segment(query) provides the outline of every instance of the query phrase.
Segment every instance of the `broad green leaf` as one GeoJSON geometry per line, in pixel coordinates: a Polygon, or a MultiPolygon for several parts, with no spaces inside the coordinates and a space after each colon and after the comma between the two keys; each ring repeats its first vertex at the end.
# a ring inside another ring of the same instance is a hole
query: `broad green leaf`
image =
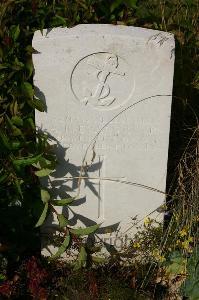
{"type": "Polygon", "coordinates": [[[11,66],[12,69],[16,71],[21,70],[24,66],[24,64],[17,59],[16,57],[15,60],[13,64],[11,66]]]}
{"type": "Polygon", "coordinates": [[[111,5],[110,8],[111,13],[120,6],[123,2],[123,0],[114,0],[111,5]]]}
{"type": "Polygon", "coordinates": [[[186,279],[182,287],[183,296],[186,296],[188,299],[193,300],[198,300],[199,290],[199,251],[198,246],[195,246],[193,252],[189,258],[187,259],[186,266],[186,270],[187,274],[186,279]]]}
{"type": "Polygon", "coordinates": [[[23,143],[18,141],[12,141],[10,144],[11,149],[13,150],[17,150],[23,146],[23,143]]]}
{"type": "Polygon", "coordinates": [[[33,100],[28,102],[30,106],[34,108],[35,109],[40,110],[38,111],[44,112],[46,107],[43,101],[39,99],[34,97],[34,98],[33,100]]]}
{"type": "Polygon", "coordinates": [[[35,226],[36,227],[37,227],[41,226],[44,222],[46,218],[48,210],[48,203],[45,203],[45,205],[42,213],[38,221],[35,226]]]}
{"type": "Polygon", "coordinates": [[[15,179],[15,185],[19,194],[20,194],[20,195],[23,200],[23,194],[21,188],[21,183],[24,181],[20,181],[17,179],[15,179]]]}
{"type": "Polygon", "coordinates": [[[24,126],[25,126],[29,127],[29,125],[31,129],[35,130],[35,126],[34,122],[32,118],[28,118],[24,120],[24,126]]]}
{"type": "Polygon", "coordinates": [[[39,177],[43,177],[48,176],[54,171],[50,169],[45,169],[47,168],[43,169],[42,169],[35,172],[35,176],[36,175],[39,177]]]}
{"type": "Polygon", "coordinates": [[[198,300],[199,294],[199,280],[197,280],[194,285],[192,290],[191,290],[189,294],[189,298],[187,299],[192,300],[198,300]]]}
{"type": "Polygon", "coordinates": [[[44,157],[42,157],[39,162],[42,167],[43,168],[51,166],[52,162],[51,160],[47,159],[44,157]]]}
{"type": "Polygon", "coordinates": [[[65,19],[62,17],[58,15],[56,15],[56,16],[52,18],[51,25],[52,27],[57,26],[66,26],[66,19],[65,19]]]}
{"type": "Polygon", "coordinates": [[[20,30],[19,25],[12,25],[10,29],[10,33],[13,40],[16,41],[20,33],[20,30]]]}
{"type": "Polygon", "coordinates": [[[92,261],[95,263],[105,263],[106,261],[107,260],[103,257],[92,256],[92,261]]]}
{"type": "Polygon", "coordinates": [[[57,216],[60,228],[61,227],[66,227],[66,226],[68,223],[67,217],[66,219],[65,216],[62,214],[58,214],[57,216]]]}
{"type": "Polygon", "coordinates": [[[128,4],[127,5],[133,8],[137,8],[137,0],[126,0],[124,1],[128,4]]]}
{"type": "Polygon", "coordinates": [[[4,280],[2,281],[6,280],[6,276],[4,274],[0,273],[0,280],[4,280]]]}
{"type": "MultiPolygon", "coordinates": [[[[53,156],[49,156],[48,154],[48,159],[44,157],[41,158],[39,162],[39,168],[42,169],[46,169],[51,170],[51,174],[55,169],[56,165],[56,158],[53,154],[53,156]]],[[[45,148],[45,145],[44,146],[45,148]]]]}
{"type": "Polygon", "coordinates": [[[53,200],[51,203],[56,206],[63,206],[68,205],[74,201],[74,198],[66,198],[68,199],[53,200]]]}
{"type": "Polygon", "coordinates": [[[62,244],[59,248],[57,252],[52,256],[51,257],[50,259],[54,259],[59,257],[65,252],[69,245],[70,241],[70,235],[68,234],[65,238],[62,244]]]}
{"type": "Polygon", "coordinates": [[[70,231],[71,233],[79,236],[84,235],[88,235],[94,232],[98,229],[100,225],[98,224],[88,227],[84,228],[70,229],[70,231]]]}
{"type": "Polygon", "coordinates": [[[14,125],[12,127],[12,132],[13,136],[22,136],[23,135],[21,130],[14,125]]]}
{"type": "Polygon", "coordinates": [[[18,135],[22,136],[23,136],[23,135],[20,129],[14,125],[13,124],[11,119],[7,116],[6,117],[7,121],[9,125],[12,130],[12,134],[15,136],[20,136],[18,135]]]}
{"type": "Polygon", "coordinates": [[[81,267],[85,267],[86,265],[87,257],[87,253],[85,247],[81,246],[77,261],[75,262],[74,266],[74,270],[77,270],[81,268],[81,267]]]}
{"type": "Polygon", "coordinates": [[[176,275],[181,273],[185,271],[185,264],[181,264],[173,262],[174,263],[172,263],[167,267],[166,268],[166,272],[169,274],[174,274],[176,275]]]}
{"type": "Polygon", "coordinates": [[[32,75],[34,68],[33,69],[33,64],[31,59],[29,59],[26,63],[26,65],[25,66],[28,72],[28,78],[32,75]]]}
{"type": "Polygon", "coordinates": [[[12,102],[10,105],[10,110],[12,115],[16,115],[18,112],[18,107],[19,109],[18,104],[16,99],[13,101],[12,102]]]}
{"type": "Polygon", "coordinates": [[[34,92],[34,90],[32,86],[29,82],[23,82],[22,85],[22,91],[23,93],[28,99],[33,100],[34,92]]]}
{"type": "Polygon", "coordinates": [[[8,135],[4,135],[6,134],[1,130],[0,131],[0,143],[1,147],[2,145],[9,150],[10,149],[10,145],[9,140],[7,136],[8,135]]]}
{"type": "Polygon", "coordinates": [[[22,118],[21,118],[18,116],[13,116],[11,119],[12,124],[16,125],[17,126],[23,126],[23,122],[22,118]]]}
{"type": "Polygon", "coordinates": [[[51,167],[52,163],[53,162],[49,160],[44,157],[41,157],[39,161],[40,162],[38,162],[35,164],[32,165],[36,167],[36,168],[43,169],[48,169],[52,171],[53,171],[51,167]]]}
{"type": "Polygon", "coordinates": [[[2,47],[0,47],[0,57],[2,58],[4,54],[3,51],[2,47]]]}
{"type": "Polygon", "coordinates": [[[27,53],[30,54],[34,53],[35,54],[36,54],[40,53],[36,50],[30,45],[29,44],[26,48],[27,53]]]}
{"type": "Polygon", "coordinates": [[[38,154],[40,155],[29,157],[24,157],[17,159],[15,159],[12,161],[14,166],[17,167],[23,167],[29,165],[33,165],[31,164],[38,162],[36,161],[40,161],[39,160],[42,155],[43,154],[38,154]]]}
{"type": "Polygon", "coordinates": [[[176,251],[172,253],[169,260],[170,262],[169,261],[166,265],[166,272],[169,274],[179,274],[185,270],[185,265],[186,261],[182,255],[177,251],[176,251]]]}
{"type": "Polygon", "coordinates": [[[7,174],[3,174],[5,175],[1,175],[0,178],[0,183],[4,181],[5,181],[8,176],[7,174]]]}
{"type": "Polygon", "coordinates": [[[41,189],[41,198],[43,203],[48,203],[50,199],[50,195],[48,191],[44,189],[41,189]]]}
{"type": "Polygon", "coordinates": [[[8,68],[8,65],[6,64],[0,64],[0,70],[2,70],[8,68]]]}

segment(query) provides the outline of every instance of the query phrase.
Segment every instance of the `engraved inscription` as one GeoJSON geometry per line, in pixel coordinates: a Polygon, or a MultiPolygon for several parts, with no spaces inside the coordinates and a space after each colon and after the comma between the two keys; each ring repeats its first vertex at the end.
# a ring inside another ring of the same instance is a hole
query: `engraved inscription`
{"type": "MultiPolygon", "coordinates": [[[[156,137],[162,133],[159,127],[152,128],[151,123],[141,118],[134,120],[132,119],[130,123],[129,120],[124,117],[119,120],[115,120],[108,126],[103,130],[103,134],[98,136],[95,146],[96,150],[100,150],[100,153],[105,153],[106,151],[122,153],[131,149],[134,151],[140,147],[140,143],[145,143],[147,140],[147,145],[153,147],[157,148],[156,141],[156,137]],[[140,132],[139,137],[131,132],[140,132]],[[150,136],[150,140],[146,139],[150,136]],[[125,131],[125,135],[123,134],[125,131]]],[[[66,116],[62,119],[55,118],[53,122],[58,125],[59,130],[56,130],[56,128],[52,128],[51,131],[52,136],[56,137],[63,147],[75,149],[79,151],[85,151],[96,133],[103,127],[104,123],[103,118],[91,122],[86,119],[80,124],[78,124],[78,118],[74,116],[66,116]]]]}
{"type": "Polygon", "coordinates": [[[86,106],[90,106],[96,109],[114,109],[119,107],[123,105],[131,97],[134,90],[135,85],[131,68],[129,68],[128,63],[122,58],[120,56],[113,53],[105,52],[97,52],[89,55],[81,59],[75,66],[72,72],[71,79],[71,83],[70,81],[72,91],[75,97],[78,101],[86,106]]]}

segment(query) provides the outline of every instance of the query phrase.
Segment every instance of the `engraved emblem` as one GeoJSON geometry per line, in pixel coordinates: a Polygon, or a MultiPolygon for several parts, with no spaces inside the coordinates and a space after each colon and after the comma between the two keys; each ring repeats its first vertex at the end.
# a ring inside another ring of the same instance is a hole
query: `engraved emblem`
{"type": "Polygon", "coordinates": [[[86,96],[83,100],[83,101],[86,105],[89,101],[89,103],[93,103],[94,105],[107,106],[111,105],[115,100],[115,97],[111,96],[110,95],[110,86],[106,82],[109,76],[109,75],[113,74],[121,76],[125,76],[125,73],[122,73],[117,70],[118,66],[118,58],[115,54],[110,55],[108,54],[104,63],[102,66],[96,60],[94,63],[90,62],[90,65],[97,69],[98,70],[97,77],[99,81],[96,88],[94,92],[86,90],[89,92],[89,96],[86,96]]]}
{"type": "Polygon", "coordinates": [[[116,108],[122,104],[121,102],[125,102],[128,100],[129,96],[134,88],[134,82],[130,73],[129,67],[126,61],[119,56],[113,53],[103,52],[99,52],[87,56],[83,58],[77,63],[72,72],[71,79],[71,88],[74,95],[77,100],[81,103],[86,106],[91,106],[97,109],[112,109],[116,108]]]}

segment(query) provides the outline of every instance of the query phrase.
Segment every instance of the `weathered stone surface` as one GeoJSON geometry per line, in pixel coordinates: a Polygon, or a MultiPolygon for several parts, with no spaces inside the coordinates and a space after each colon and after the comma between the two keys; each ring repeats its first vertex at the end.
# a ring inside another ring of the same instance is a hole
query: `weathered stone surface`
{"type": "Polygon", "coordinates": [[[44,30],[43,36],[38,30],[34,35],[33,47],[41,53],[33,55],[35,71],[34,82],[38,96],[42,97],[46,102],[46,113],[36,112],[36,123],[38,127],[48,132],[58,143],[57,153],[59,162],[56,172],[52,175],[52,183],[57,197],[63,197],[65,193],[76,195],[80,192],[77,206],[72,206],[70,211],[65,213],[70,215],[72,225],[82,224],[91,225],[93,220],[98,223],[103,222],[102,227],[119,223],[120,232],[125,232],[132,224],[132,218],[136,216],[140,219],[161,205],[164,201],[164,194],[154,190],[165,191],[170,120],[171,100],[174,63],[174,40],[173,35],[163,32],[133,27],[106,25],[80,25],[70,29],[56,28],[52,30],[44,30]],[[79,181],[79,175],[90,177],[79,181]],[[81,165],[86,166],[82,172],[81,165]]]}

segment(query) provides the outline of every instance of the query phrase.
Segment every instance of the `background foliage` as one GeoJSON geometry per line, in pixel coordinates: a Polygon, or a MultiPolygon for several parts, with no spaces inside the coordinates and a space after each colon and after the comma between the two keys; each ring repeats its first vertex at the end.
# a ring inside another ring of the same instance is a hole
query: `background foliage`
{"type": "MultiPolygon", "coordinates": [[[[34,97],[32,54],[35,50],[31,46],[32,38],[35,30],[60,26],[73,26],[80,23],[107,23],[129,25],[168,31],[174,33],[176,41],[176,53],[171,128],[167,188],[170,194],[176,191],[176,187],[182,178],[182,173],[176,172],[181,157],[188,143],[191,151],[186,159],[187,169],[191,163],[190,157],[197,159],[198,153],[194,152],[196,141],[199,135],[193,134],[198,126],[198,95],[199,83],[198,62],[198,0],[117,0],[113,1],[107,0],[2,0],[0,6],[0,185],[0,256],[8,258],[8,270],[13,268],[13,261],[17,262],[21,258],[40,251],[39,231],[35,227],[45,205],[41,198],[37,164],[44,168],[53,169],[55,165],[55,157],[49,153],[49,148],[47,137],[36,131],[34,121],[34,110],[38,109],[42,112],[45,108],[41,100],[34,97]]],[[[198,214],[198,205],[194,214],[198,214]]],[[[189,180],[194,177],[190,173],[189,180]]]]}

